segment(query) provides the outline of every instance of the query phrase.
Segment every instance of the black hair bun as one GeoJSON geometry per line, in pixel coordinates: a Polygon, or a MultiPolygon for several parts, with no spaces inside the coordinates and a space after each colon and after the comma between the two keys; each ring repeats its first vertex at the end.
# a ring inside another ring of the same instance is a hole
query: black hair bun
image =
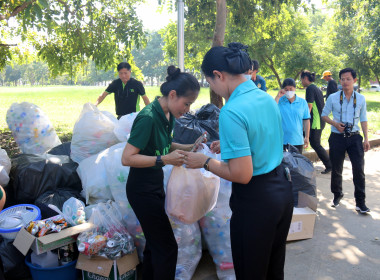
{"type": "Polygon", "coordinates": [[[228,48],[229,48],[236,51],[243,50],[247,51],[248,47],[247,45],[243,45],[242,43],[238,42],[233,42],[228,44],[228,48]]]}
{"type": "Polygon", "coordinates": [[[228,68],[231,73],[238,74],[244,73],[251,68],[252,65],[251,60],[247,51],[248,47],[248,46],[241,44],[243,43],[236,42],[232,42],[234,43],[229,43],[228,46],[225,56],[228,68]]]}
{"type": "Polygon", "coordinates": [[[167,72],[168,76],[166,77],[166,81],[168,81],[168,82],[177,78],[181,72],[182,71],[178,68],[177,68],[173,65],[172,65],[168,67],[167,72]]]}

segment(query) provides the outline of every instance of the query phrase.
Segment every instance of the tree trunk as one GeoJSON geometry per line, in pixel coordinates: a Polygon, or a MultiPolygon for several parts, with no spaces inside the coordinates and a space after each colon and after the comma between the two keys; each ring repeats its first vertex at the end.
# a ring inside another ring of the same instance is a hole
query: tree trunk
{"type": "Polygon", "coordinates": [[[272,58],[266,55],[263,55],[262,58],[265,64],[271,69],[273,73],[276,77],[277,82],[279,86],[280,89],[282,85],[281,80],[278,73],[274,67],[274,64],[272,58]]]}
{"type": "Polygon", "coordinates": [[[359,76],[358,83],[358,85],[357,92],[361,93],[360,92],[361,78],[361,77],[360,73],[358,76],[359,76]]]}
{"type": "Polygon", "coordinates": [[[302,70],[298,72],[294,78],[294,80],[297,80],[300,75],[304,69],[302,69],[302,70]]]}
{"type": "MultiPolygon", "coordinates": [[[[212,47],[218,46],[222,46],[224,42],[225,33],[226,25],[226,19],[227,13],[226,0],[216,0],[216,9],[217,11],[215,27],[212,45],[212,47]]],[[[223,99],[210,89],[210,102],[220,108],[223,106],[223,99]]]]}

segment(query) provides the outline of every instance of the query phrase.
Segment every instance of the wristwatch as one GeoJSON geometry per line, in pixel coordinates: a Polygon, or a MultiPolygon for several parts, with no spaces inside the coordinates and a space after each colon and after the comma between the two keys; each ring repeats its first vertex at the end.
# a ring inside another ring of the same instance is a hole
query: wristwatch
{"type": "Polygon", "coordinates": [[[155,166],[160,167],[161,167],[165,166],[164,162],[162,160],[160,154],[158,157],[157,155],[155,166]]]}
{"type": "Polygon", "coordinates": [[[209,164],[208,164],[211,158],[212,157],[209,157],[204,164],[203,167],[205,170],[209,171],[209,164]]]}

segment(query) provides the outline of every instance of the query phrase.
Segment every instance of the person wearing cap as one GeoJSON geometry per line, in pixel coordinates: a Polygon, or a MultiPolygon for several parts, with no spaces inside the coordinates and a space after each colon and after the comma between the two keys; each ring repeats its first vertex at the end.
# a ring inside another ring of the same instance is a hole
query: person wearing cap
{"type": "Polygon", "coordinates": [[[278,93],[274,100],[278,103],[282,118],[282,125],[284,134],[283,139],[284,151],[288,143],[294,146],[299,150],[301,155],[304,147],[307,148],[309,144],[310,120],[310,114],[309,110],[308,105],[305,99],[299,97],[295,94],[296,86],[294,79],[288,78],[283,81],[282,88],[278,93]],[[305,133],[305,138],[303,134],[303,133],[305,133]]]}
{"type": "Polygon", "coordinates": [[[321,79],[323,79],[328,82],[326,96],[325,94],[326,99],[333,93],[337,92],[338,90],[338,86],[336,82],[332,77],[332,75],[331,71],[327,71],[329,70],[325,71],[324,71],[322,76],[321,79]]]}
{"type": "Polygon", "coordinates": [[[327,100],[322,112],[322,119],[331,125],[331,133],[329,138],[330,156],[332,165],[331,182],[331,191],[334,195],[332,207],[337,207],[344,196],[342,186],[342,173],[346,152],[348,153],[352,168],[353,181],[355,189],[354,193],[357,211],[364,214],[370,211],[365,202],[365,184],[364,161],[364,153],[370,149],[370,145],[368,139],[368,122],[366,112],[366,101],[364,96],[354,90],[354,85],[357,81],[356,72],[353,68],[344,68],[339,73],[340,82],[342,86],[342,90],[332,94],[327,100]],[[359,120],[363,132],[364,138],[360,135],[359,120]],[[332,113],[333,119],[328,116],[332,113]]]}

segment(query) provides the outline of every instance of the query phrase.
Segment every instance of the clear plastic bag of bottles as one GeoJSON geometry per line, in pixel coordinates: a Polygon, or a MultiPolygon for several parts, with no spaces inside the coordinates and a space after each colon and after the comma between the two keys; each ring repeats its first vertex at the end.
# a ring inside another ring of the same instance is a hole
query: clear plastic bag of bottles
{"type": "Polygon", "coordinates": [[[201,235],[198,223],[189,224],[185,224],[175,220],[170,218],[170,220],[172,227],[178,246],[178,253],[175,280],[191,280],[194,273],[201,258],[202,254],[201,235]]]}
{"type": "Polygon", "coordinates": [[[131,254],[135,249],[133,239],[127,230],[111,210],[104,203],[100,203],[92,209],[92,214],[89,222],[93,224],[95,227],[88,231],[84,232],[79,235],[77,240],[78,250],[81,253],[88,256],[93,256],[98,255],[113,260],[118,259],[127,254],[131,254]]]}
{"type": "Polygon", "coordinates": [[[13,103],[7,111],[6,119],[9,129],[10,129],[15,140],[22,152],[26,154],[43,154],[52,148],[61,144],[61,143],[48,117],[37,105],[26,102],[20,103],[13,103]]]}

